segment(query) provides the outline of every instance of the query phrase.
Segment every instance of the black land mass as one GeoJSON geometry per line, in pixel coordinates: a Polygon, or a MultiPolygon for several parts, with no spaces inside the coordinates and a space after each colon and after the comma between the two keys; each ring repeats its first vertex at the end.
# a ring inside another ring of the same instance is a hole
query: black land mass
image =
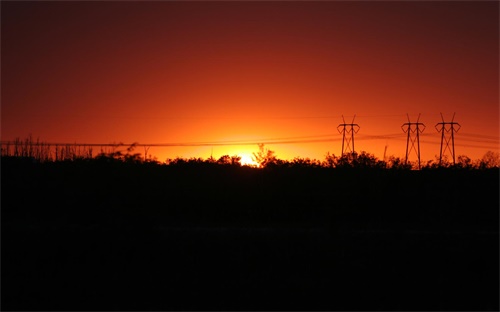
{"type": "Polygon", "coordinates": [[[24,158],[2,158],[1,169],[1,310],[100,310],[218,310],[440,310],[499,311],[499,169],[459,169],[397,170],[360,168],[254,168],[226,165],[167,165],[90,160],[37,163],[24,158]]]}

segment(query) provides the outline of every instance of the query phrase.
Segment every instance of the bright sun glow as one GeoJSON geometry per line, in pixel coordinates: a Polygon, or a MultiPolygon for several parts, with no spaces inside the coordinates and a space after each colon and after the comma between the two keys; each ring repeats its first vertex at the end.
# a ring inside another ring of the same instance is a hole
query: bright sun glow
{"type": "Polygon", "coordinates": [[[251,156],[247,154],[239,154],[239,155],[241,158],[240,162],[242,165],[251,166],[258,166],[259,164],[253,160],[251,156]]]}

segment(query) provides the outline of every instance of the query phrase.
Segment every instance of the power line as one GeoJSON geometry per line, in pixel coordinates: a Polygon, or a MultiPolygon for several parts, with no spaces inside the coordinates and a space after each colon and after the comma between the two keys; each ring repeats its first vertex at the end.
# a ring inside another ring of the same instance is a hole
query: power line
{"type": "MultiPolygon", "coordinates": [[[[329,139],[289,140],[279,140],[271,141],[267,140],[251,141],[236,141],[202,142],[176,143],[126,143],[77,143],[45,142],[33,142],[29,144],[32,146],[75,146],[98,147],[116,147],[125,146],[168,147],[186,147],[209,146],[221,146],[244,145],[257,145],[262,143],[269,144],[285,144],[308,143],[312,143],[329,142],[340,141],[340,138],[331,138],[329,139]]],[[[0,145],[14,145],[15,141],[1,141],[0,145]]],[[[21,140],[19,145],[25,145],[21,140]]]]}
{"type": "MultiPolygon", "coordinates": [[[[235,145],[256,145],[261,143],[270,144],[312,143],[339,141],[343,138],[338,137],[339,134],[320,134],[317,135],[269,138],[246,140],[207,141],[197,142],[179,142],[157,143],[125,143],[121,142],[115,143],[81,143],[75,142],[71,143],[67,142],[31,142],[30,144],[34,146],[41,145],[63,146],[72,145],[76,145],[94,147],[105,146],[109,147],[130,146],[172,147],[193,146],[209,146],[216,145],[220,146],[235,145]]],[[[406,140],[406,135],[402,133],[392,133],[388,134],[380,134],[376,135],[358,134],[357,140],[406,140]]],[[[485,140],[470,139],[461,137],[461,141],[477,142],[495,145],[499,145],[500,142],[494,141],[487,136],[461,133],[460,137],[467,135],[477,137],[486,137],[485,140]]],[[[420,137],[433,138],[439,139],[438,134],[432,133],[420,133],[420,137]]],[[[5,140],[0,142],[2,145],[15,144],[14,140],[5,140]]],[[[440,142],[425,141],[419,140],[423,143],[438,144],[440,142]]],[[[455,144],[458,146],[473,146],[475,145],[455,144]]],[[[18,141],[18,144],[24,144],[24,141],[18,141]]]]}

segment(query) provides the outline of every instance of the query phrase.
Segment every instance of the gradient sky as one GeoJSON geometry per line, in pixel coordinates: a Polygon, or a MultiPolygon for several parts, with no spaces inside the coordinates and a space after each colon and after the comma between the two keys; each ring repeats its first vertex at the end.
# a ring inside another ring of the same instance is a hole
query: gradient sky
{"type": "MultiPolygon", "coordinates": [[[[499,1],[370,1],[304,1],[247,1],[196,2],[178,1],[15,2],[1,1],[1,139],[8,140],[32,136],[46,142],[91,143],[179,143],[210,142],[202,146],[153,148],[149,150],[162,161],[169,157],[215,157],[256,152],[258,142],[264,143],[282,159],[305,157],[323,160],[327,152],[341,155],[342,136],[337,129],[338,124],[353,122],[361,126],[355,137],[355,151],[363,150],[381,158],[384,154],[405,157],[406,135],[400,127],[409,120],[422,122],[426,127],[420,138],[421,159],[432,161],[439,152],[441,135],[435,128],[443,113],[445,123],[454,116],[461,127],[455,135],[455,153],[478,160],[489,150],[499,152],[499,1]],[[249,145],[218,145],[222,142],[253,143],[249,145]]],[[[417,159],[414,151],[409,159],[417,159]]]]}

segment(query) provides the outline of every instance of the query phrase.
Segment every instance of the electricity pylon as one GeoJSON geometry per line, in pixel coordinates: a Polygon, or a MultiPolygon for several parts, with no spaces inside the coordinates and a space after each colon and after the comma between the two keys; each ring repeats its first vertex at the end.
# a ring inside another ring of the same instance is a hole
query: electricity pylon
{"type": "Polygon", "coordinates": [[[349,124],[346,123],[343,114],[342,117],[344,123],[338,125],[337,129],[338,129],[339,133],[342,133],[343,137],[342,144],[342,157],[349,149],[354,156],[355,151],[354,146],[354,134],[358,132],[360,128],[358,124],[354,124],[354,119],[356,115],[354,115],[352,122],[349,124]],[[351,146],[352,143],[352,148],[351,146]]]}
{"type": "Polygon", "coordinates": [[[455,164],[455,158],[454,137],[454,133],[458,131],[461,127],[458,123],[453,121],[455,116],[454,112],[451,122],[445,122],[442,113],[441,114],[442,122],[436,124],[435,128],[439,132],[441,132],[441,144],[440,149],[439,164],[441,164],[442,160],[443,153],[445,153],[447,148],[450,152],[453,160],[453,164],[455,164]],[[449,134],[449,137],[445,137],[445,133],[449,134]],[[451,150],[450,147],[450,139],[451,141],[451,150]],[[455,124],[457,127],[459,128],[455,128],[455,124]],[[438,130],[438,125],[440,127],[438,130]],[[445,146],[442,145],[445,143],[445,146]]]}
{"type": "Polygon", "coordinates": [[[420,153],[419,134],[423,132],[425,128],[424,124],[419,122],[420,114],[418,115],[417,122],[410,122],[410,119],[407,113],[408,122],[402,125],[403,132],[408,133],[407,138],[405,164],[407,164],[409,155],[411,153],[412,149],[416,152],[418,160],[418,169],[420,169],[420,153]],[[415,150],[415,142],[417,146],[415,150]],[[411,146],[409,146],[410,144],[411,142],[411,146]]]}

